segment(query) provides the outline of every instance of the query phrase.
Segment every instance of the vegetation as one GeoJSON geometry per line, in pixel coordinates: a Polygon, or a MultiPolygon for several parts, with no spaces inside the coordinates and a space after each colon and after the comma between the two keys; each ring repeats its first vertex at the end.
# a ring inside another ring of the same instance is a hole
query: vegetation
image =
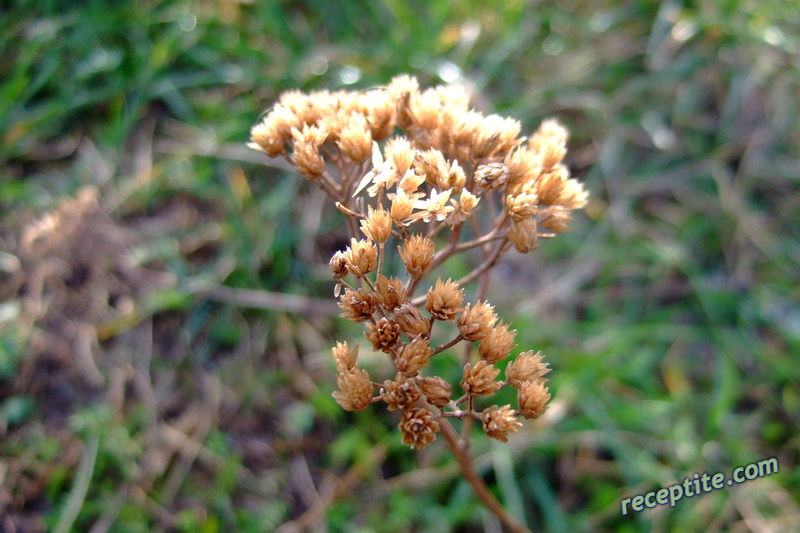
{"type": "MultiPolygon", "coordinates": [[[[425,86],[461,79],[470,87],[480,110],[519,118],[526,133],[553,116],[571,131],[566,163],[591,195],[571,230],[528,256],[509,252],[493,271],[492,303],[517,332],[516,345],[540,349],[550,363],[550,409],[502,443],[474,438],[475,467],[500,501],[534,531],[692,531],[791,530],[800,519],[800,416],[799,217],[800,5],[796,2],[628,2],[506,3],[501,11],[479,2],[218,2],[211,0],[80,2],[18,0],[2,7],[0,89],[0,531],[291,531],[324,527],[331,531],[495,531],[500,526],[471,493],[450,450],[439,442],[415,452],[397,439],[395,414],[377,405],[361,413],[343,412],[333,398],[336,370],[329,351],[334,339],[364,342],[360,328],[338,317],[327,259],[348,244],[341,214],[288,168],[246,148],[251,126],[284,90],[377,87],[401,72],[415,74],[425,86]],[[673,484],[695,474],[723,472],[770,457],[779,459],[778,474],[622,517],[620,500],[673,484]]],[[[473,264],[454,259],[436,275],[460,279],[473,264]]],[[[458,384],[460,370],[432,360],[430,370],[458,384]]],[[[365,369],[384,359],[358,356],[365,369]]]]}

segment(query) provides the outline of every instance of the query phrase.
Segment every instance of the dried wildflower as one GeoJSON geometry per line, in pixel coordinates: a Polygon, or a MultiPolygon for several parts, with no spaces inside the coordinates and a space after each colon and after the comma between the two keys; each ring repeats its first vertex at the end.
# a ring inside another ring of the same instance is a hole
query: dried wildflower
{"type": "Polygon", "coordinates": [[[449,279],[445,283],[441,279],[437,279],[435,286],[428,290],[426,300],[426,308],[430,314],[438,320],[449,321],[454,320],[456,316],[462,309],[461,304],[463,300],[463,290],[458,283],[453,282],[449,279]]]}
{"type": "Polygon", "coordinates": [[[327,137],[327,132],[324,128],[320,128],[313,126],[305,125],[302,130],[295,128],[291,131],[294,139],[292,161],[303,174],[310,179],[316,178],[322,175],[326,167],[325,162],[320,153],[319,146],[324,142],[327,137]]]}
{"type": "Polygon", "coordinates": [[[509,171],[505,164],[496,162],[494,163],[482,164],[477,167],[473,175],[473,181],[479,190],[492,190],[504,187],[509,178],[509,171]]]}
{"type": "Polygon", "coordinates": [[[440,408],[444,407],[449,403],[452,394],[450,385],[446,381],[439,377],[428,377],[419,379],[418,384],[419,388],[426,397],[430,404],[440,408]]]}
{"type": "Polygon", "coordinates": [[[366,370],[360,370],[356,364],[352,369],[342,372],[337,375],[337,383],[340,390],[333,393],[333,396],[342,408],[349,411],[360,411],[365,409],[371,402],[372,398],[373,386],[369,375],[366,370]]]}
{"type": "Polygon", "coordinates": [[[403,433],[402,442],[407,445],[413,448],[422,449],[435,440],[436,434],[440,428],[439,423],[434,419],[432,414],[427,409],[417,408],[411,408],[403,412],[403,417],[398,427],[403,433]]]}
{"type": "Polygon", "coordinates": [[[468,304],[459,318],[458,323],[459,330],[462,338],[468,341],[475,341],[483,339],[491,333],[497,318],[494,312],[494,307],[487,302],[483,301],[473,304],[468,304]]]}
{"type": "Polygon", "coordinates": [[[549,231],[556,233],[561,233],[569,230],[569,224],[572,219],[572,214],[568,209],[562,206],[551,206],[541,211],[539,222],[543,227],[549,231]]]}
{"type": "Polygon", "coordinates": [[[332,257],[329,263],[329,268],[331,272],[334,279],[338,280],[344,278],[348,273],[347,263],[343,252],[337,251],[332,257]]]}
{"type": "Polygon", "coordinates": [[[408,273],[417,277],[422,277],[432,265],[435,247],[433,240],[426,236],[415,234],[405,241],[402,247],[398,247],[401,258],[408,273]]]}
{"type": "Polygon", "coordinates": [[[479,202],[479,198],[471,193],[467,190],[463,190],[458,201],[454,200],[450,201],[454,209],[446,219],[446,224],[453,226],[463,223],[468,218],[479,202]]]}
{"type": "Polygon", "coordinates": [[[413,149],[410,142],[405,137],[397,137],[387,142],[384,152],[385,152],[387,161],[389,161],[396,174],[398,180],[406,174],[410,168],[417,151],[413,149]]]}
{"type": "Polygon", "coordinates": [[[540,205],[546,206],[553,205],[557,205],[565,189],[566,183],[569,179],[569,172],[565,166],[558,165],[544,172],[543,172],[536,182],[536,190],[540,205]]]}
{"type": "Polygon", "coordinates": [[[338,305],[344,311],[341,315],[343,318],[357,322],[362,322],[371,319],[373,314],[376,310],[376,306],[373,295],[361,289],[354,290],[347,288],[342,296],[338,305]]]}
{"type": "Polygon", "coordinates": [[[430,322],[424,318],[416,307],[410,303],[406,302],[397,307],[393,312],[394,316],[402,331],[411,336],[429,336],[430,322]]]}
{"type": "Polygon", "coordinates": [[[348,156],[354,163],[361,163],[370,157],[372,148],[372,137],[368,128],[366,119],[362,114],[352,113],[339,131],[339,139],[336,143],[340,150],[348,156]]]}
{"type": "Polygon", "coordinates": [[[506,212],[511,219],[518,222],[529,218],[536,213],[537,209],[538,198],[536,194],[532,192],[520,192],[519,194],[506,196],[506,212]]]}
{"type": "Polygon", "coordinates": [[[400,325],[395,321],[384,317],[374,324],[370,323],[366,324],[367,330],[365,333],[366,338],[372,343],[373,347],[376,351],[382,351],[386,353],[391,353],[392,349],[397,345],[400,339],[400,325]]]}
{"type": "Polygon", "coordinates": [[[566,153],[566,143],[568,136],[567,130],[556,121],[552,119],[543,121],[539,128],[529,140],[529,145],[530,149],[541,154],[543,160],[544,168],[548,169],[553,167],[561,161],[566,153]]]}
{"type": "Polygon", "coordinates": [[[421,185],[425,181],[425,177],[417,174],[412,170],[409,170],[400,181],[397,187],[409,196],[414,195],[421,185]]]}
{"type": "Polygon", "coordinates": [[[477,362],[474,366],[468,363],[464,366],[463,373],[463,378],[461,381],[461,386],[464,391],[471,396],[483,396],[492,394],[502,386],[495,379],[499,373],[499,369],[494,367],[485,361],[483,360],[477,362]]]}
{"type": "Polygon", "coordinates": [[[538,248],[538,237],[536,221],[532,218],[528,218],[521,220],[512,220],[506,233],[507,238],[515,245],[516,250],[520,253],[527,253],[538,248]]]}
{"type": "Polygon", "coordinates": [[[405,345],[395,359],[394,363],[397,370],[405,375],[412,376],[416,375],[419,371],[428,366],[431,357],[433,353],[428,343],[428,339],[424,337],[418,337],[405,345]]]}
{"type": "Polygon", "coordinates": [[[506,155],[504,162],[509,172],[509,177],[506,189],[509,194],[516,195],[523,191],[526,186],[535,182],[542,172],[542,157],[538,153],[531,151],[524,147],[520,147],[506,155]]]}
{"type": "Polygon", "coordinates": [[[519,389],[525,381],[539,381],[546,383],[547,379],[542,377],[550,371],[547,363],[543,361],[543,357],[540,352],[527,351],[520,354],[506,367],[505,371],[506,381],[515,388],[519,389]]]}
{"type": "Polygon", "coordinates": [[[427,223],[434,218],[439,221],[443,220],[454,210],[453,206],[447,203],[453,189],[449,189],[442,192],[437,192],[434,188],[430,193],[428,199],[422,199],[418,200],[413,204],[415,209],[421,209],[422,211],[413,216],[411,220],[422,220],[427,223]]]}
{"type": "Polygon", "coordinates": [[[523,382],[518,391],[518,403],[520,413],[527,419],[535,419],[542,415],[547,409],[547,403],[550,399],[550,395],[548,389],[542,380],[535,380],[533,381],[527,381],[523,382]]]}
{"type": "Polygon", "coordinates": [[[397,278],[387,278],[382,275],[378,277],[375,296],[378,302],[387,310],[392,311],[396,309],[407,300],[402,282],[397,278]]]}
{"type": "Polygon", "coordinates": [[[374,270],[377,265],[377,248],[367,240],[361,240],[351,239],[351,243],[344,253],[344,260],[348,270],[357,277],[361,277],[374,270]]]}
{"type": "Polygon", "coordinates": [[[251,129],[251,136],[252,142],[249,147],[265,152],[270,157],[276,157],[282,155],[286,152],[285,139],[275,123],[271,121],[265,121],[258,124],[251,129]]]}
{"type": "Polygon", "coordinates": [[[391,196],[392,204],[391,202],[390,213],[393,220],[398,225],[406,221],[411,217],[417,197],[415,194],[409,195],[403,189],[399,189],[395,194],[391,196]]]}
{"type": "Polygon", "coordinates": [[[361,221],[361,231],[372,240],[379,243],[385,243],[391,235],[392,225],[392,220],[390,214],[382,208],[374,209],[370,206],[368,210],[368,214],[366,218],[361,221]]]}
{"type": "Polygon", "coordinates": [[[490,334],[481,340],[479,344],[479,351],[481,358],[492,364],[506,358],[515,346],[514,341],[516,334],[516,330],[510,330],[506,324],[501,323],[492,330],[490,334]]]}
{"type": "Polygon", "coordinates": [[[395,380],[388,380],[384,381],[380,394],[382,399],[386,402],[388,410],[404,410],[413,406],[419,397],[421,393],[414,380],[406,377],[402,373],[397,373],[395,380]]]}
{"type": "Polygon", "coordinates": [[[482,414],[483,429],[489,437],[503,442],[507,442],[509,432],[516,432],[521,427],[521,423],[517,420],[514,414],[514,410],[508,405],[501,407],[495,405],[484,410],[482,414]]]}
{"type": "Polygon", "coordinates": [[[342,373],[352,370],[356,365],[359,347],[357,344],[352,350],[349,347],[347,342],[342,343],[337,341],[335,348],[331,349],[338,372],[342,373]]]}

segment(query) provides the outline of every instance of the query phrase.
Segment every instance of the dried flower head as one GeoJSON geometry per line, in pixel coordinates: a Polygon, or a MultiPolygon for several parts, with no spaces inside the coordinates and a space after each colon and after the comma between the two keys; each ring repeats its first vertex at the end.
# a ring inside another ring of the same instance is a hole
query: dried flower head
{"type": "Polygon", "coordinates": [[[410,336],[428,336],[430,332],[430,322],[422,316],[416,306],[406,301],[394,310],[394,317],[403,332],[410,336]]]}
{"type": "Polygon", "coordinates": [[[501,384],[495,380],[500,371],[485,361],[482,360],[477,362],[474,366],[468,363],[464,366],[461,384],[462,389],[469,395],[474,397],[479,396],[483,396],[492,394],[501,387],[501,384]]]}
{"type": "Polygon", "coordinates": [[[341,315],[343,318],[357,322],[362,322],[371,319],[373,314],[376,310],[376,306],[373,295],[361,289],[354,290],[347,288],[342,296],[338,305],[344,311],[341,315]]]}
{"type": "Polygon", "coordinates": [[[514,410],[508,405],[501,407],[495,405],[484,410],[482,414],[482,418],[483,428],[489,437],[506,443],[508,439],[508,433],[518,431],[522,424],[517,420],[514,414],[514,410]]]}
{"type": "Polygon", "coordinates": [[[450,402],[452,393],[450,384],[440,377],[427,377],[419,380],[418,383],[419,388],[426,397],[428,402],[436,407],[443,408],[450,402]]]}
{"type": "Polygon", "coordinates": [[[373,386],[369,375],[366,370],[360,370],[356,364],[352,369],[337,374],[337,383],[340,390],[333,393],[333,396],[342,408],[349,411],[360,411],[365,409],[371,402],[372,398],[373,386]]]}
{"type": "Polygon", "coordinates": [[[396,321],[383,317],[374,324],[370,323],[366,324],[367,330],[365,333],[366,338],[372,343],[373,347],[376,351],[381,351],[386,353],[390,353],[400,340],[400,326],[396,321]]]}
{"type": "Polygon", "coordinates": [[[359,346],[357,345],[351,350],[349,347],[347,342],[337,342],[335,347],[332,350],[332,352],[337,369],[340,373],[352,370],[355,367],[357,360],[359,346]]]}
{"type": "Polygon", "coordinates": [[[445,282],[438,278],[435,285],[428,290],[426,300],[426,308],[430,314],[438,320],[447,321],[452,321],[462,309],[461,304],[463,300],[463,290],[458,283],[453,282],[449,279],[445,282]]]}
{"type": "Polygon", "coordinates": [[[376,286],[376,299],[387,311],[394,311],[407,300],[402,282],[397,278],[387,278],[381,275],[378,278],[376,286]]]}
{"type": "Polygon", "coordinates": [[[435,440],[436,434],[440,428],[439,424],[433,417],[432,413],[426,409],[418,408],[412,408],[404,411],[402,419],[398,427],[403,432],[402,442],[410,447],[418,449],[422,449],[435,440]]]}
{"type": "Polygon", "coordinates": [[[493,329],[490,334],[481,340],[479,344],[479,351],[481,358],[491,364],[498,362],[507,357],[515,346],[514,341],[516,334],[516,330],[509,330],[508,326],[501,322],[498,326],[493,329]]]}
{"type": "Polygon", "coordinates": [[[421,370],[429,365],[432,352],[426,337],[418,337],[404,345],[395,359],[395,366],[398,371],[409,376],[414,376],[421,370]]]}
{"type": "Polygon", "coordinates": [[[523,382],[518,391],[518,403],[520,413],[527,419],[535,419],[542,415],[547,409],[547,403],[550,399],[550,395],[547,387],[542,380],[535,380],[533,381],[527,381],[523,382]]]}
{"type": "Polygon", "coordinates": [[[361,221],[361,231],[372,240],[379,243],[385,243],[391,235],[392,225],[392,219],[389,213],[382,208],[374,209],[370,205],[367,217],[361,221]]]}
{"type": "Polygon", "coordinates": [[[405,241],[403,247],[398,247],[401,258],[408,273],[417,277],[422,277],[432,265],[435,247],[433,240],[426,236],[415,234],[405,241]]]}
{"type": "Polygon", "coordinates": [[[513,243],[517,251],[521,253],[527,253],[538,248],[538,238],[536,221],[532,218],[526,218],[522,220],[512,220],[506,235],[509,241],[513,243]]]}
{"type": "Polygon", "coordinates": [[[538,380],[546,383],[547,379],[542,377],[550,371],[540,352],[527,351],[520,354],[513,361],[509,363],[505,370],[506,381],[515,388],[519,389],[524,382],[538,380]]]}
{"type": "Polygon", "coordinates": [[[458,323],[459,330],[462,338],[468,341],[475,341],[483,339],[491,333],[497,318],[494,312],[494,307],[485,301],[481,301],[474,304],[468,304],[459,318],[458,323]]]}
{"type": "Polygon", "coordinates": [[[344,260],[348,270],[357,277],[362,277],[376,269],[377,263],[377,249],[373,244],[366,240],[361,240],[351,239],[351,243],[344,253],[344,260]]]}
{"type": "Polygon", "coordinates": [[[389,410],[404,410],[413,406],[421,394],[420,390],[414,380],[415,379],[405,377],[402,373],[398,373],[394,380],[388,380],[384,381],[381,391],[381,397],[386,404],[389,410]]]}

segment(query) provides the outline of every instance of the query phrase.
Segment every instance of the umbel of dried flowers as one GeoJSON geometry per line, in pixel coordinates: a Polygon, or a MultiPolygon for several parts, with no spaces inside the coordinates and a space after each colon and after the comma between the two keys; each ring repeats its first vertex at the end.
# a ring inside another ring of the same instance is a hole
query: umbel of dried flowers
{"type": "Polygon", "coordinates": [[[329,264],[343,318],[364,324],[364,335],[373,348],[391,358],[395,373],[378,384],[358,364],[358,347],[339,342],[333,349],[339,390],[332,394],[344,410],[359,411],[378,401],[402,413],[399,424],[404,444],[421,449],[436,439],[443,418],[476,419],[489,437],[502,441],[522,426],[518,418],[537,418],[545,412],[550,396],[547,385],[548,366],[539,352],[525,351],[507,364],[503,381],[496,365],[508,358],[515,347],[516,331],[498,319],[493,306],[484,300],[465,302],[464,285],[486,274],[511,247],[523,254],[537,249],[541,240],[568,230],[573,210],[584,206],[588,195],[564,164],[568,131],[553,119],[545,120],[528,138],[520,136],[521,124],[511,118],[483,114],[471,108],[468,95],[460,86],[442,86],[421,90],[416,79],[405,75],[394,78],[387,86],[360,92],[342,91],[286,92],[252,130],[250,146],[272,157],[283,157],[309,180],[323,189],[346,216],[352,240],[346,249],[335,253],[329,264]],[[424,376],[432,357],[442,357],[458,344],[466,345],[459,395],[453,393],[454,385],[438,376],[424,376]],[[480,250],[483,262],[461,280],[432,278],[431,273],[451,256],[470,250],[480,250]],[[517,390],[517,405],[478,407],[505,385],[517,390]],[[432,332],[447,322],[455,335],[448,343],[433,345],[432,332]],[[396,253],[404,272],[398,277],[387,273],[387,253],[396,253]],[[468,349],[477,343],[477,353],[473,360],[468,349]]]}

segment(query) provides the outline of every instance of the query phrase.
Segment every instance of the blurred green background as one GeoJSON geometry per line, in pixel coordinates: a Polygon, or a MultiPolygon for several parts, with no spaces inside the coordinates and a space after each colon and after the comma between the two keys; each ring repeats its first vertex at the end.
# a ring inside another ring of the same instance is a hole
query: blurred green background
{"type": "MultiPolygon", "coordinates": [[[[0,532],[279,531],[500,531],[495,519],[481,508],[441,442],[418,454],[401,445],[395,415],[377,407],[354,415],[341,411],[330,396],[335,384],[329,348],[335,340],[359,340],[360,331],[336,316],[326,261],[343,239],[342,220],[305,181],[244,147],[251,126],[284,89],[369,88],[407,71],[425,86],[458,80],[472,88],[478,109],[516,117],[531,132],[543,117],[555,116],[572,130],[567,163],[592,194],[569,233],[527,256],[511,255],[495,269],[490,298],[519,331],[519,349],[542,349],[552,364],[550,416],[526,426],[507,446],[475,435],[476,465],[497,496],[535,531],[800,531],[800,215],[800,114],[800,1],[507,1],[492,7],[477,1],[288,2],[207,0],[83,2],[16,0],[0,9],[0,532]],[[779,474],[636,514],[620,516],[620,500],[681,481],[695,473],[723,472],[770,456],[779,458],[779,474]],[[96,188],[99,202],[75,236],[68,232],[68,207],[50,231],[52,243],[38,256],[22,249],[31,224],[86,187],[96,188]]],[[[438,369],[457,380],[458,369],[438,369]]]]}

